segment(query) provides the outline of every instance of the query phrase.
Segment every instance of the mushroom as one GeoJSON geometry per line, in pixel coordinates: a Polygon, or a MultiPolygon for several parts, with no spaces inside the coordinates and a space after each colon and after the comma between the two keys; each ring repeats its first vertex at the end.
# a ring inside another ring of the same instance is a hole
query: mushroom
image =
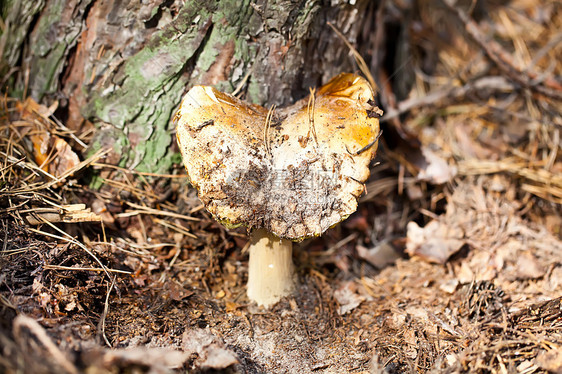
{"type": "Polygon", "coordinates": [[[194,86],[184,97],[176,116],[178,142],[190,181],[197,190],[200,199],[214,218],[228,228],[246,226],[250,235],[248,297],[259,305],[270,306],[291,293],[295,288],[292,255],[292,242],[320,235],[353,213],[357,207],[357,200],[364,191],[364,183],[369,175],[369,165],[376,152],[380,132],[378,119],[383,112],[374,105],[372,89],[365,79],[354,74],[342,73],[305,98],[286,108],[266,108],[244,102],[235,97],[208,86],[194,86]]]}

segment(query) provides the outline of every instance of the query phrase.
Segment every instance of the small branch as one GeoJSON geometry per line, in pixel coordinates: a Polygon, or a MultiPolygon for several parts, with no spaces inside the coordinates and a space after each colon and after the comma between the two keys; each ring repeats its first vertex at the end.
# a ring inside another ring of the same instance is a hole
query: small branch
{"type": "Polygon", "coordinates": [[[147,214],[160,216],[164,216],[181,219],[189,221],[201,221],[201,219],[199,218],[189,216],[177,213],[155,209],[144,206],[128,201],[127,200],[126,204],[133,208],[138,209],[134,211],[129,211],[124,213],[118,214],[117,217],[127,217],[140,214],[147,214]]]}
{"type": "Polygon", "coordinates": [[[112,346],[107,337],[105,331],[105,323],[107,316],[109,312],[109,297],[115,285],[116,278],[114,276],[111,280],[111,284],[108,287],[108,291],[107,291],[104,305],[104,309],[102,315],[98,324],[98,332],[103,338],[106,344],[110,347],[112,347],[112,346]]]}
{"type": "Polygon", "coordinates": [[[541,75],[527,67],[524,71],[516,67],[510,54],[498,43],[493,40],[488,40],[480,29],[477,23],[472,20],[460,7],[455,5],[453,0],[442,0],[446,7],[458,17],[464,25],[466,31],[471,37],[485,52],[488,56],[498,67],[506,75],[513,81],[536,92],[558,100],[562,100],[562,86],[551,77],[548,77],[542,80],[541,85],[534,81],[541,75]]]}
{"type": "Polygon", "coordinates": [[[503,77],[496,76],[492,77],[484,77],[461,86],[447,87],[435,90],[422,97],[416,97],[402,101],[397,105],[397,109],[389,109],[381,120],[386,121],[393,119],[404,113],[416,108],[423,107],[443,105],[456,99],[465,97],[469,92],[476,92],[484,90],[502,91],[507,92],[511,91],[515,88],[510,82],[503,77]]]}
{"type": "Polygon", "coordinates": [[[33,348],[30,346],[29,342],[35,340],[41,344],[49,354],[51,359],[62,369],[67,373],[78,373],[78,371],[74,364],[68,360],[66,356],[55,344],[48,335],[43,327],[35,320],[20,313],[15,319],[13,325],[13,330],[15,338],[19,345],[29,354],[37,355],[39,353],[28,351],[33,348]],[[26,330],[34,339],[32,339],[24,334],[26,330]]]}
{"type": "Polygon", "coordinates": [[[101,222],[102,218],[91,210],[90,208],[86,208],[86,204],[73,204],[69,205],[63,205],[60,209],[46,208],[31,209],[18,212],[26,222],[31,225],[39,225],[45,223],[45,221],[52,223],[64,222],[65,223],[90,222],[101,222]]]}
{"type": "Polygon", "coordinates": [[[58,270],[81,271],[82,271],[104,272],[104,271],[122,274],[132,274],[132,272],[123,270],[112,269],[108,268],[107,269],[88,267],[74,267],[55,265],[44,265],[42,269],[58,270]]]}

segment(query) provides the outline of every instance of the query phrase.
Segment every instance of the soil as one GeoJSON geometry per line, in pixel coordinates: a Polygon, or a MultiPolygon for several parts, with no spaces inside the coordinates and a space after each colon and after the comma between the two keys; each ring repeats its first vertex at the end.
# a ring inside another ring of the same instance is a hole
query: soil
{"type": "MultiPolygon", "coordinates": [[[[217,371],[255,373],[427,372],[486,372],[504,369],[508,372],[545,372],[552,361],[544,357],[557,354],[562,338],[562,307],[560,293],[562,285],[561,242],[545,229],[521,218],[509,204],[487,194],[472,181],[455,186],[446,211],[459,210],[446,221],[449,226],[459,225],[471,234],[472,242],[444,263],[431,263],[419,256],[408,257],[395,248],[398,241],[387,243],[386,250],[356,228],[332,229],[324,238],[306,241],[295,247],[299,286],[295,294],[267,311],[248,302],[245,293],[247,258],[241,250],[246,240],[242,233],[229,233],[200,211],[194,215],[202,220],[189,225],[206,227],[194,230],[198,238],[169,233],[155,234],[162,229],[147,218],[142,219],[151,244],[138,245],[108,229],[106,242],[87,239],[86,233],[100,229],[100,224],[67,224],[91,249],[90,255],[71,241],[52,240],[4,218],[0,233],[6,239],[2,259],[2,334],[5,370],[14,371],[22,367],[29,372],[59,372],[64,365],[39,336],[45,333],[70,367],[86,371],[166,372],[175,366],[191,372],[217,371]],[[359,257],[361,245],[377,249],[376,255],[359,257]],[[37,320],[41,324],[31,328],[16,315],[37,320]],[[109,269],[109,278],[104,272],[86,270],[100,268],[95,257],[109,269]],[[486,196],[482,202],[469,198],[474,191],[486,196]],[[469,201],[484,205],[480,213],[469,201]],[[378,270],[373,259],[386,264],[378,270]],[[474,211],[474,221],[465,219],[474,211]],[[165,358],[181,351],[180,357],[165,358]],[[166,348],[150,354],[145,351],[166,348]]],[[[350,218],[351,223],[364,219],[365,209],[350,218]]],[[[136,223],[129,222],[131,237],[136,223]]]]}

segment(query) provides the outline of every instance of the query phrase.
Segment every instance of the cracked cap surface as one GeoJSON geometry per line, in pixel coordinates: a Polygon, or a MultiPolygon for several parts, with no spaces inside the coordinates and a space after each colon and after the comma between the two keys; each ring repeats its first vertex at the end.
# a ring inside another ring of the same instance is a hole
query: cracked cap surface
{"type": "Polygon", "coordinates": [[[356,75],[344,73],[337,76],[309,96],[288,107],[267,109],[256,105],[248,104],[234,97],[207,86],[194,86],[184,97],[176,116],[178,142],[190,180],[208,211],[220,222],[230,228],[245,225],[249,230],[263,228],[282,238],[297,240],[319,235],[346,218],[356,210],[358,197],[364,192],[364,183],[369,176],[369,164],[376,152],[380,131],[378,118],[383,112],[374,105],[372,89],[365,79],[356,75]]]}

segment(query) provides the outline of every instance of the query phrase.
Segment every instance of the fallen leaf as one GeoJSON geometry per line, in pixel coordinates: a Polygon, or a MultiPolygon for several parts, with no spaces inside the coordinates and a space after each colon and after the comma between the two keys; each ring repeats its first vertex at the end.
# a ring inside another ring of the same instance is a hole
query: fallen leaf
{"type": "Polygon", "coordinates": [[[24,103],[19,103],[17,107],[21,116],[22,125],[18,127],[19,136],[27,136],[31,142],[33,149],[33,153],[36,164],[55,177],[59,177],[79,164],[80,161],[77,155],[65,140],[53,134],[55,130],[55,124],[49,118],[58,107],[58,102],[55,102],[49,107],[39,104],[31,98],[27,98],[24,103]]]}
{"type": "Polygon", "coordinates": [[[125,372],[132,367],[137,366],[143,366],[147,368],[145,372],[158,374],[170,373],[170,369],[176,369],[181,367],[189,358],[189,354],[184,352],[168,348],[160,347],[151,348],[143,347],[139,347],[123,349],[104,349],[97,347],[87,350],[81,354],[81,358],[88,368],[95,368],[90,372],[125,372]]]}
{"type": "Polygon", "coordinates": [[[453,294],[456,290],[459,284],[459,280],[457,279],[450,279],[440,284],[439,289],[449,294],[453,294]]]}
{"type": "Polygon", "coordinates": [[[423,228],[419,227],[416,223],[412,221],[407,224],[407,233],[406,252],[411,256],[418,256],[429,262],[444,264],[448,260],[450,256],[459,251],[465,243],[462,233],[458,228],[452,228],[439,221],[435,220],[430,222],[423,228]]]}
{"type": "Polygon", "coordinates": [[[443,184],[452,180],[452,179],[457,173],[457,168],[448,164],[447,161],[426,147],[422,147],[422,153],[425,158],[426,166],[419,171],[417,178],[418,180],[425,181],[435,184],[443,184]]]}
{"type": "Polygon", "coordinates": [[[347,314],[359,306],[365,299],[364,297],[357,294],[356,291],[355,286],[353,282],[347,282],[335,291],[334,292],[334,297],[339,304],[338,314],[342,315],[347,314]]]}
{"type": "Polygon", "coordinates": [[[368,249],[364,246],[358,245],[356,249],[359,257],[368,262],[379,269],[386,267],[395,263],[397,259],[401,258],[400,254],[398,253],[390,243],[385,241],[376,245],[375,247],[368,249]]]}
{"type": "Polygon", "coordinates": [[[166,282],[166,289],[168,294],[171,299],[176,301],[180,301],[192,295],[193,295],[194,292],[190,290],[187,290],[175,281],[168,281],[170,282],[166,282]]]}
{"type": "Polygon", "coordinates": [[[195,362],[196,366],[202,369],[224,369],[239,362],[237,355],[232,350],[225,348],[224,342],[218,337],[213,334],[207,329],[193,328],[189,328],[184,332],[182,340],[182,347],[185,352],[189,354],[197,354],[198,358],[195,362]]]}
{"type": "Polygon", "coordinates": [[[536,279],[541,277],[545,275],[545,270],[543,266],[539,262],[535,256],[528,252],[526,252],[519,255],[516,262],[517,276],[518,279],[536,279]]]}
{"type": "Polygon", "coordinates": [[[64,140],[60,138],[55,136],[54,141],[53,150],[56,152],[53,159],[49,164],[49,172],[54,176],[58,177],[64,174],[76,166],[80,163],[80,161],[77,155],[71,148],[69,144],[64,140]]]}

